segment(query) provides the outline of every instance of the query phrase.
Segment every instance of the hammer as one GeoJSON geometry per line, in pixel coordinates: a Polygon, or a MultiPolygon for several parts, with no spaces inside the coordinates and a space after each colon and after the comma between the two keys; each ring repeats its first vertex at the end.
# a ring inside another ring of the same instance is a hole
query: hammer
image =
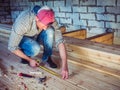
{"type": "MultiPolygon", "coordinates": [[[[30,78],[35,78],[35,76],[23,73],[19,73],[18,76],[20,76],[30,78]]],[[[47,77],[48,76],[43,76],[45,77],[40,78],[42,77],[39,78],[39,83],[42,83],[46,81],[47,77]]]]}

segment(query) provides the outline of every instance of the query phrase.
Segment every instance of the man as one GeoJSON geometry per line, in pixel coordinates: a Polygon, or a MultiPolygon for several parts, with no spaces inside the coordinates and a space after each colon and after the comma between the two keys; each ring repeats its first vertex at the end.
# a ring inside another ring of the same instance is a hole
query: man
{"type": "Polygon", "coordinates": [[[39,54],[40,50],[40,44],[42,44],[44,48],[44,50],[41,63],[48,64],[52,68],[57,68],[57,66],[51,59],[53,44],[55,42],[57,48],[58,48],[60,55],[60,56],[62,60],[62,70],[61,72],[63,80],[68,78],[68,68],[67,61],[66,52],[64,44],[64,41],[60,30],[59,29],[58,25],[55,19],[53,10],[46,6],[42,7],[38,6],[36,6],[32,9],[34,10],[26,10],[21,13],[18,17],[13,25],[12,30],[9,41],[8,48],[11,52],[20,57],[23,60],[20,62],[25,63],[29,63],[30,66],[35,67],[39,65],[32,57],[33,57],[39,54]]]}

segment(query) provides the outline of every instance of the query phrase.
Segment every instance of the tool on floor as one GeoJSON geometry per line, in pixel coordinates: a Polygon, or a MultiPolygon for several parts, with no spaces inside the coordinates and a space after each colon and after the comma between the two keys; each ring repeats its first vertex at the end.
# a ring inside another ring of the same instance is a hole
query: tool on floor
{"type": "Polygon", "coordinates": [[[47,77],[45,75],[43,78],[39,78],[39,83],[42,83],[46,81],[47,77]]]}
{"type": "Polygon", "coordinates": [[[53,75],[59,77],[61,77],[61,75],[52,70],[47,68],[43,66],[39,66],[39,68],[40,68],[53,75]]]}
{"type": "Polygon", "coordinates": [[[23,73],[19,73],[18,76],[20,76],[30,78],[38,78],[39,79],[39,83],[42,83],[46,81],[47,80],[47,76],[41,77],[39,77],[39,78],[32,75],[23,73]]]}
{"type": "MultiPolygon", "coordinates": [[[[49,73],[60,78],[61,76],[61,75],[52,70],[40,65],[39,68],[40,68],[49,73]]],[[[41,61],[37,60],[38,63],[41,63],[39,62],[41,61]]]]}
{"type": "Polygon", "coordinates": [[[34,78],[36,77],[28,74],[23,73],[19,73],[18,76],[21,76],[30,78],[34,78]]]}

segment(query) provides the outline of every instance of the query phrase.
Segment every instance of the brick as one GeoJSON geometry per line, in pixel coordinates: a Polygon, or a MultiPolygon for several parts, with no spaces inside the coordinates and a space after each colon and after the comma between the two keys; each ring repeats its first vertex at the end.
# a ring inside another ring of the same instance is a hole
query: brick
{"type": "Polygon", "coordinates": [[[115,1],[117,0],[104,0],[100,1],[102,0],[97,0],[97,5],[102,6],[115,6],[115,1]]]}
{"type": "Polygon", "coordinates": [[[66,5],[64,6],[72,6],[72,0],[66,0],[66,5]]]}
{"type": "Polygon", "coordinates": [[[86,20],[81,20],[79,19],[79,15],[75,14],[72,15],[74,15],[73,20],[73,25],[78,25],[87,26],[87,24],[86,20]]]}
{"type": "Polygon", "coordinates": [[[5,17],[0,15],[0,22],[3,18],[4,20],[4,18],[5,17]]]}
{"type": "Polygon", "coordinates": [[[107,7],[106,9],[108,13],[119,14],[120,14],[120,7],[107,7]]]}
{"type": "Polygon", "coordinates": [[[42,1],[38,1],[40,2],[36,2],[33,4],[38,5],[43,6],[43,5],[42,1]]]}
{"type": "Polygon", "coordinates": [[[65,6],[65,2],[63,1],[54,1],[54,7],[60,7],[65,6]]]}
{"type": "Polygon", "coordinates": [[[59,7],[53,7],[52,10],[53,8],[54,12],[59,12],[59,7]]]}
{"type": "Polygon", "coordinates": [[[117,0],[117,6],[120,6],[120,0],[117,0]]]}
{"type": "Polygon", "coordinates": [[[120,29],[120,23],[110,22],[106,22],[106,28],[119,29],[120,29]]]}
{"type": "Polygon", "coordinates": [[[88,31],[89,33],[100,34],[105,32],[107,30],[105,28],[101,28],[91,27],[88,31]]]}
{"type": "Polygon", "coordinates": [[[88,21],[88,26],[91,26],[104,28],[104,22],[102,21],[88,21]]]}
{"type": "Polygon", "coordinates": [[[73,6],[73,12],[87,12],[87,7],[85,7],[73,6]]]}
{"type": "Polygon", "coordinates": [[[86,19],[91,20],[95,20],[95,14],[91,14],[85,13],[87,14],[80,14],[80,19],[86,19]]]}
{"type": "Polygon", "coordinates": [[[95,0],[80,0],[80,5],[89,5],[87,6],[91,5],[95,5],[95,0]]]}
{"type": "Polygon", "coordinates": [[[10,5],[10,6],[14,6],[18,7],[20,2],[16,2],[15,4],[15,2],[11,2],[10,5]]]}
{"type": "Polygon", "coordinates": [[[47,4],[47,6],[52,7],[53,7],[53,1],[48,1],[47,4]]]}
{"type": "Polygon", "coordinates": [[[105,8],[103,7],[88,7],[88,12],[98,13],[102,13],[105,12],[105,8]]]}
{"type": "Polygon", "coordinates": [[[79,1],[81,0],[73,0],[72,5],[79,5],[79,1]]]}
{"type": "Polygon", "coordinates": [[[60,23],[67,24],[71,24],[72,22],[72,21],[69,17],[68,19],[66,18],[61,18],[60,21],[60,23]]]}
{"type": "Polygon", "coordinates": [[[60,7],[60,11],[65,12],[72,12],[71,7],[60,7]]]}
{"type": "Polygon", "coordinates": [[[117,15],[117,22],[120,22],[120,15],[117,15]]]}
{"type": "Polygon", "coordinates": [[[65,17],[65,13],[55,13],[55,17],[65,17]]]}
{"type": "Polygon", "coordinates": [[[20,2],[19,5],[21,6],[25,6],[29,4],[28,2],[20,2]]]}
{"type": "Polygon", "coordinates": [[[6,12],[1,12],[0,15],[8,15],[10,13],[6,12]]]}
{"type": "Polygon", "coordinates": [[[97,14],[96,17],[97,15],[97,20],[101,20],[108,21],[115,21],[115,15],[109,14],[103,14],[105,15],[101,14],[97,14]]]}
{"type": "Polygon", "coordinates": [[[76,19],[79,20],[79,16],[80,18],[79,13],[66,13],[66,17],[74,19],[78,18],[76,19]]]}
{"type": "Polygon", "coordinates": [[[68,27],[67,26],[67,31],[74,31],[81,28],[79,27],[81,26],[75,25],[67,25],[68,27]]]}

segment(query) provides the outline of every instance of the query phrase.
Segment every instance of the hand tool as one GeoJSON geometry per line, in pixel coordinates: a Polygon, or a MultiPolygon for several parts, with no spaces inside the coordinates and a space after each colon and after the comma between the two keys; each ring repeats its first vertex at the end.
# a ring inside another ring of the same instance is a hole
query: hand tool
{"type": "Polygon", "coordinates": [[[23,73],[19,73],[18,76],[21,76],[30,78],[34,78],[36,77],[28,74],[23,73]]]}
{"type": "MultiPolygon", "coordinates": [[[[35,76],[23,73],[19,73],[18,76],[21,76],[29,78],[37,78],[35,76]]],[[[42,83],[46,81],[47,77],[45,75],[44,77],[40,77],[39,79],[39,83],[42,83]]]]}
{"type": "MultiPolygon", "coordinates": [[[[40,68],[49,73],[60,78],[61,76],[61,75],[57,73],[52,70],[40,65],[39,64],[39,68],[40,68]]],[[[37,60],[38,63],[40,63],[40,60],[37,60]]]]}

